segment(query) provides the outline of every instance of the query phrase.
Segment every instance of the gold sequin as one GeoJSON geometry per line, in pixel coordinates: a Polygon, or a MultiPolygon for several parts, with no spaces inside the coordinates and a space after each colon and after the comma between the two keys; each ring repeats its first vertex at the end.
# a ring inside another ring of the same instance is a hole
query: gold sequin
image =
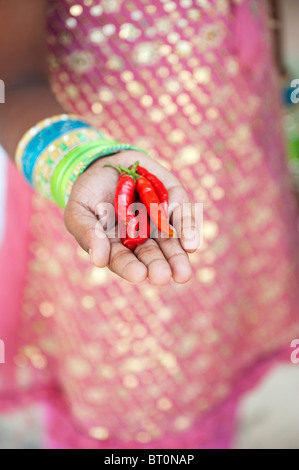
{"type": "Polygon", "coordinates": [[[218,233],[218,226],[215,222],[211,221],[204,221],[203,228],[204,234],[204,238],[207,238],[208,240],[212,239],[216,237],[218,233]]]}
{"type": "Polygon", "coordinates": [[[131,374],[129,374],[124,377],[123,382],[125,387],[131,389],[136,388],[138,385],[138,381],[135,375],[131,374]]]}
{"type": "Polygon", "coordinates": [[[174,424],[174,428],[180,431],[185,430],[189,428],[191,424],[191,419],[187,416],[178,416],[175,420],[174,424]]]}
{"type": "Polygon", "coordinates": [[[211,79],[211,69],[208,67],[199,67],[194,70],[194,77],[197,81],[198,83],[203,84],[207,84],[211,79]]]}
{"type": "Polygon", "coordinates": [[[95,305],[95,299],[91,296],[84,296],[81,301],[82,305],[85,309],[92,309],[95,305]]]}
{"type": "Polygon", "coordinates": [[[116,27],[115,25],[111,23],[108,23],[103,26],[102,30],[104,34],[104,35],[108,36],[112,36],[115,32],[116,31],[116,27]]]}
{"type": "Polygon", "coordinates": [[[96,102],[92,104],[92,112],[95,114],[100,114],[102,112],[103,108],[102,104],[96,102]]]}
{"type": "Polygon", "coordinates": [[[71,356],[66,359],[66,367],[70,374],[78,379],[82,379],[87,377],[90,373],[91,371],[91,367],[89,363],[82,358],[78,356],[77,357],[73,356],[71,356]]]}
{"type": "Polygon", "coordinates": [[[180,34],[176,32],[172,32],[167,35],[167,39],[169,43],[173,44],[178,42],[180,38],[180,34]]]}
{"type": "Polygon", "coordinates": [[[76,16],[76,17],[81,15],[83,12],[83,7],[80,5],[76,4],[76,5],[71,6],[69,11],[72,16],[76,16]]]}
{"type": "Polygon", "coordinates": [[[79,95],[79,91],[77,87],[73,85],[67,85],[65,89],[66,93],[72,98],[77,98],[79,95]]]}
{"type": "Polygon", "coordinates": [[[171,79],[165,82],[165,86],[166,90],[170,93],[175,94],[180,91],[181,87],[181,85],[178,81],[174,79],[171,79]]]}
{"type": "Polygon", "coordinates": [[[71,17],[72,18],[67,18],[66,21],[66,26],[71,29],[75,28],[77,25],[77,20],[75,18],[71,17]]]}
{"type": "Polygon", "coordinates": [[[172,143],[179,143],[183,142],[183,141],[185,137],[185,133],[180,129],[175,129],[171,131],[167,137],[168,140],[172,143]]]}
{"type": "Polygon", "coordinates": [[[140,103],[145,107],[149,107],[153,104],[153,100],[151,96],[149,95],[145,95],[141,98],[140,103]]]}
{"type": "Polygon", "coordinates": [[[210,283],[214,281],[215,275],[215,270],[211,268],[201,268],[197,273],[197,277],[200,282],[205,283],[210,283]]]}
{"type": "Polygon", "coordinates": [[[126,70],[121,73],[121,79],[126,82],[130,81],[134,79],[134,76],[132,72],[130,71],[126,70]]]}
{"type": "Polygon", "coordinates": [[[192,5],[192,0],[180,0],[180,3],[183,8],[190,8],[192,5]]]}
{"type": "Polygon", "coordinates": [[[178,108],[175,103],[171,103],[167,105],[166,105],[164,109],[165,114],[168,115],[172,115],[176,114],[176,113],[178,110],[178,108]]]}
{"type": "Polygon", "coordinates": [[[184,114],[189,115],[194,115],[194,112],[195,114],[197,108],[196,108],[195,104],[191,103],[192,104],[189,104],[183,107],[183,110],[184,114]]]}
{"type": "Polygon", "coordinates": [[[170,64],[174,65],[172,64],[177,64],[179,61],[179,56],[176,54],[171,54],[167,56],[167,60],[170,64]]]}
{"type": "Polygon", "coordinates": [[[149,433],[145,432],[139,432],[136,436],[136,440],[141,443],[145,443],[143,444],[150,442],[151,438],[151,435],[149,433]]]}
{"type": "Polygon", "coordinates": [[[156,6],[152,4],[153,5],[145,5],[145,7],[144,7],[146,12],[150,14],[154,14],[156,12],[157,8],[156,6]]]}
{"type": "Polygon", "coordinates": [[[141,34],[141,33],[140,29],[135,26],[134,24],[129,23],[125,23],[121,26],[120,30],[119,35],[121,39],[125,39],[129,41],[133,41],[137,39],[141,34]]]}
{"type": "Polygon", "coordinates": [[[184,147],[178,152],[178,157],[181,161],[182,163],[187,165],[191,165],[197,162],[200,158],[200,149],[194,146],[189,145],[184,147]]]}
{"type": "Polygon", "coordinates": [[[157,122],[161,122],[164,118],[165,116],[163,112],[158,108],[152,108],[150,111],[150,117],[152,121],[157,122]]]}
{"type": "Polygon", "coordinates": [[[157,404],[157,408],[163,411],[167,411],[171,409],[172,407],[173,406],[171,401],[166,397],[162,397],[158,400],[157,404]]]}
{"type": "Polygon", "coordinates": [[[71,70],[80,74],[86,73],[88,72],[93,68],[94,64],[94,57],[91,52],[75,51],[73,53],[68,56],[66,60],[67,60],[68,65],[71,70]]]}
{"type": "Polygon", "coordinates": [[[134,97],[140,97],[143,93],[144,95],[145,90],[144,86],[141,83],[134,80],[133,81],[129,81],[126,85],[126,87],[129,93],[134,97]]]}
{"type": "Polygon", "coordinates": [[[94,29],[96,30],[92,30],[89,35],[91,42],[98,44],[102,43],[106,39],[104,34],[103,33],[100,29],[94,29]]]}
{"type": "Polygon", "coordinates": [[[94,5],[96,6],[93,6],[90,10],[91,15],[95,17],[96,17],[100,16],[103,12],[103,8],[99,5],[94,5]]]}
{"type": "Polygon", "coordinates": [[[202,120],[202,116],[199,114],[195,114],[190,116],[189,115],[189,120],[191,124],[196,125],[198,125],[202,120]]]}
{"type": "Polygon", "coordinates": [[[185,93],[182,93],[177,96],[177,101],[180,106],[184,106],[186,104],[190,101],[190,99],[189,95],[185,93]]]}
{"type": "Polygon", "coordinates": [[[106,87],[101,87],[98,93],[98,94],[100,101],[104,102],[105,103],[109,103],[114,100],[114,96],[110,88],[106,87]]]}
{"type": "Polygon", "coordinates": [[[219,112],[216,108],[213,107],[208,109],[207,108],[206,115],[209,120],[214,120],[218,118],[219,116],[219,112]]]}
{"type": "Polygon", "coordinates": [[[225,193],[224,192],[223,188],[219,187],[213,187],[211,191],[211,195],[214,200],[221,200],[224,196],[225,193]]]}
{"type": "Polygon", "coordinates": [[[97,388],[91,387],[87,389],[85,393],[85,399],[86,399],[88,403],[90,403],[94,405],[98,405],[102,404],[105,398],[105,394],[101,388],[97,388]]]}
{"type": "Polygon", "coordinates": [[[112,56],[107,60],[106,65],[107,68],[113,70],[119,70],[123,69],[124,65],[124,62],[122,58],[116,55],[114,56],[112,56]]]}
{"type": "Polygon", "coordinates": [[[17,367],[21,368],[25,367],[27,363],[27,359],[24,355],[20,354],[19,354],[14,357],[14,363],[15,363],[17,367]]]}
{"type": "Polygon", "coordinates": [[[53,315],[55,310],[53,304],[47,301],[43,302],[39,305],[39,308],[41,315],[47,318],[52,316],[53,315]]]}
{"type": "Polygon", "coordinates": [[[98,427],[93,427],[89,430],[89,434],[93,439],[100,440],[107,440],[109,437],[109,430],[107,429],[108,428],[96,426],[98,427]]]}
{"type": "Polygon", "coordinates": [[[47,364],[47,360],[43,355],[39,354],[34,354],[33,356],[32,354],[31,361],[32,365],[37,369],[41,370],[46,368],[47,364]]]}
{"type": "Polygon", "coordinates": [[[207,174],[201,179],[201,183],[203,187],[210,188],[214,185],[215,185],[216,180],[214,176],[212,175],[207,174]]]}
{"type": "Polygon", "coordinates": [[[187,41],[181,40],[176,44],[175,49],[176,53],[181,57],[185,57],[189,56],[192,52],[192,47],[193,47],[191,43],[187,41]]]}
{"type": "Polygon", "coordinates": [[[147,42],[145,43],[141,43],[136,46],[133,52],[133,57],[137,63],[151,65],[157,62],[159,58],[156,47],[154,46],[156,45],[151,42],[147,42]]]}

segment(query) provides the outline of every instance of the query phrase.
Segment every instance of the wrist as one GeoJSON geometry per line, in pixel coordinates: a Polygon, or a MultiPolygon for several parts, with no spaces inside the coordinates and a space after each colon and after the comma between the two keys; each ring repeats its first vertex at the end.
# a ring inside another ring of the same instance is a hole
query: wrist
{"type": "Polygon", "coordinates": [[[134,145],[121,143],[115,140],[106,139],[104,135],[79,117],[70,115],[58,115],[40,122],[24,134],[18,146],[16,154],[16,162],[18,167],[23,173],[28,182],[37,190],[47,198],[57,203],[60,207],[64,208],[68,200],[73,185],[77,178],[94,162],[104,157],[122,152],[133,151],[149,155],[146,151],[134,145]]]}

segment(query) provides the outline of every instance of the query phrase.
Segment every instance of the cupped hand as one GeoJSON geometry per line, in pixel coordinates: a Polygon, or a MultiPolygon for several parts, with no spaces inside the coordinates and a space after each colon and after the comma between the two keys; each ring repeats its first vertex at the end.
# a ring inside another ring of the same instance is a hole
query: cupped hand
{"type": "Polygon", "coordinates": [[[110,270],[130,282],[135,283],[141,282],[147,278],[155,285],[165,285],[172,279],[178,283],[185,283],[193,276],[187,252],[193,252],[198,248],[200,241],[198,221],[195,216],[194,207],[186,216],[181,212],[182,204],[190,202],[189,196],[183,186],[175,176],[157,162],[141,152],[133,150],[127,150],[98,160],[81,175],[74,184],[65,212],[65,224],[68,230],[76,239],[82,248],[90,254],[92,263],[99,268],[108,266],[110,270]],[[175,206],[170,220],[178,232],[178,238],[151,238],[131,251],[122,244],[119,238],[110,238],[107,234],[99,221],[98,207],[104,203],[113,204],[115,190],[119,175],[117,171],[110,167],[103,167],[107,162],[128,167],[138,160],[140,164],[154,174],[163,182],[169,193],[169,206],[175,206]]]}

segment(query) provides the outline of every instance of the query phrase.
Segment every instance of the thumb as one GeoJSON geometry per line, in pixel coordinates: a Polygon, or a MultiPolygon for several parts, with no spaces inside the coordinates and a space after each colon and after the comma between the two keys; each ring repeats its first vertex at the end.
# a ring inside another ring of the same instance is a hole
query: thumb
{"type": "Polygon", "coordinates": [[[98,220],[96,216],[92,211],[76,201],[70,199],[65,209],[64,218],[65,225],[68,231],[72,234],[83,249],[90,254],[91,260],[96,267],[105,267],[109,264],[110,250],[110,243],[102,225],[98,220]]]}

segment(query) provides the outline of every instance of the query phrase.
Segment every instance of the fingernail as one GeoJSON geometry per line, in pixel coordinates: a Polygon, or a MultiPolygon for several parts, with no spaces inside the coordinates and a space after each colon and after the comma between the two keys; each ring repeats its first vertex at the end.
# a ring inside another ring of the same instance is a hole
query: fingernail
{"type": "Polygon", "coordinates": [[[196,236],[195,231],[196,230],[191,230],[189,229],[184,231],[184,238],[189,241],[194,241],[196,236]]]}

